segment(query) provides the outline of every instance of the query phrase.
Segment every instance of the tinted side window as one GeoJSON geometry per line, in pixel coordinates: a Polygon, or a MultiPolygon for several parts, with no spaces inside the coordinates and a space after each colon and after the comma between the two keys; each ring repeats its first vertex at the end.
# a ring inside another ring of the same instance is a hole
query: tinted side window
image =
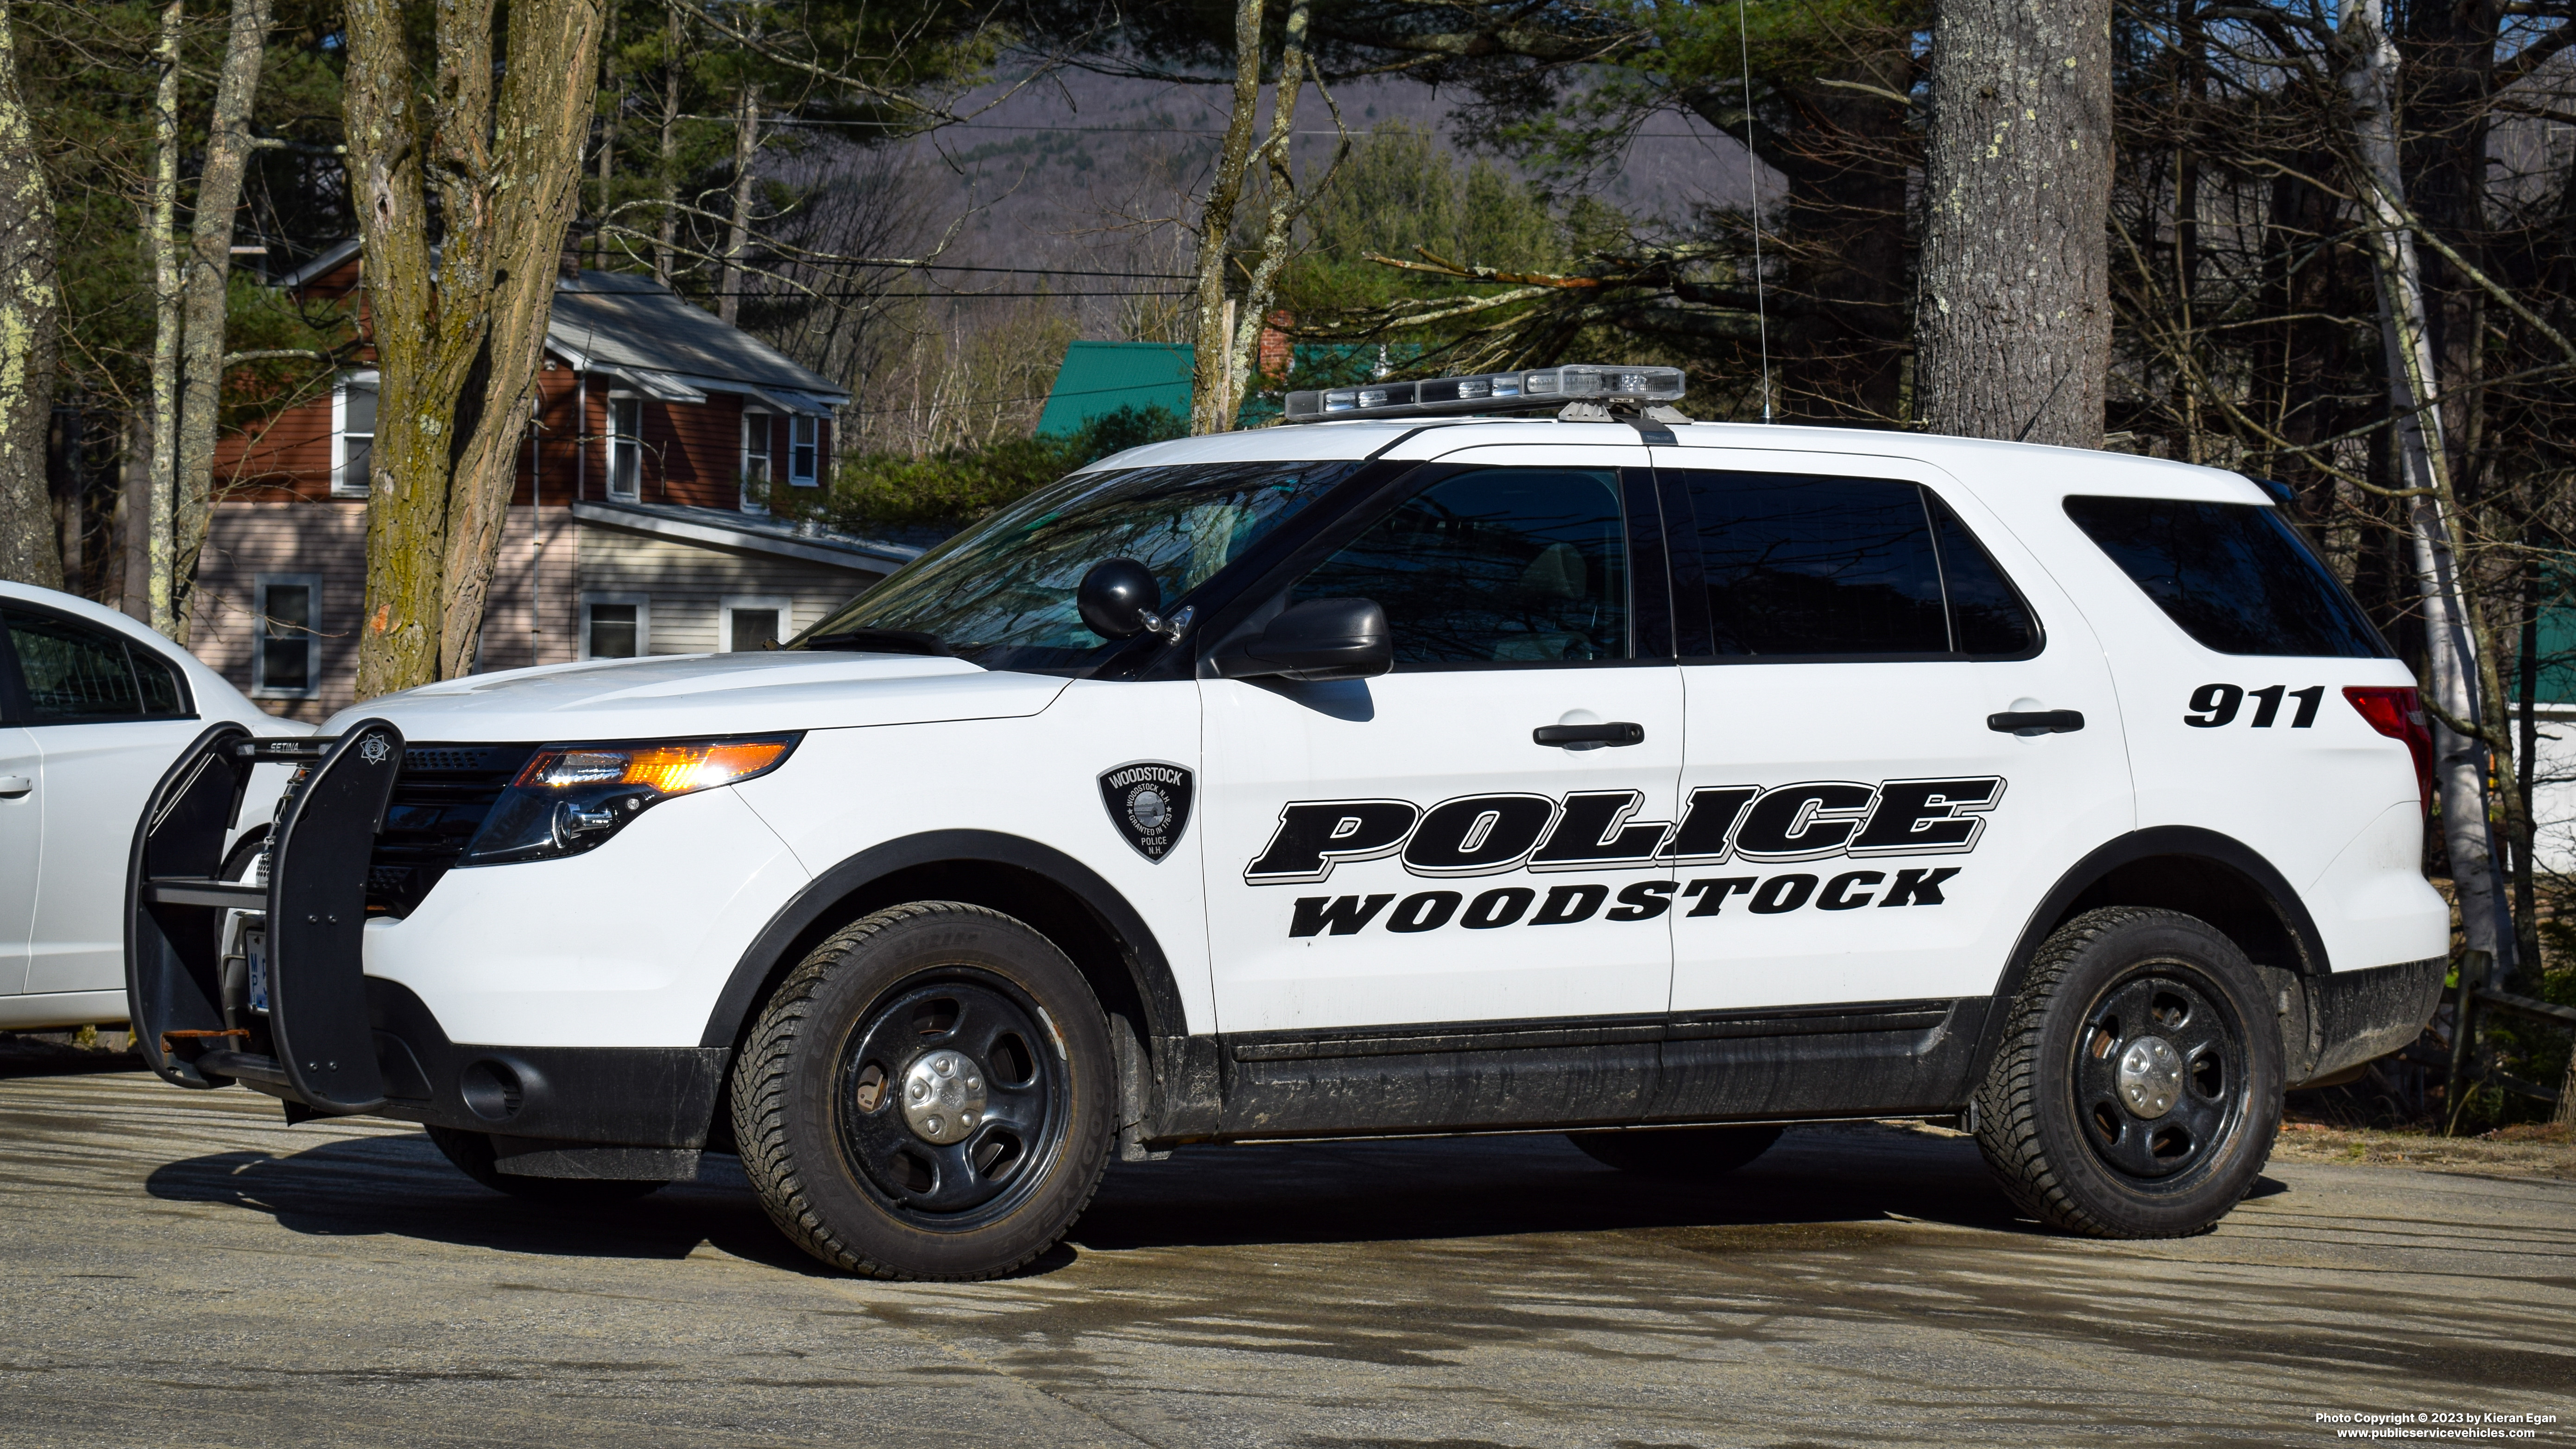
{"type": "Polygon", "coordinates": [[[1722,655],[1803,657],[2026,654],[2038,643],[2037,625],[2001,571],[1944,503],[1912,482],[1893,480],[1693,471],[1676,473],[1691,499],[1716,651],[1722,655]]]}
{"type": "Polygon", "coordinates": [[[2027,607],[1996,564],[1949,507],[1927,489],[1923,496],[1934,520],[1956,652],[1974,656],[2019,656],[2033,651],[2039,643],[2037,627],[2027,607]]]}
{"type": "Polygon", "coordinates": [[[1376,600],[1388,615],[1398,665],[1508,664],[1612,659],[1632,657],[1626,525],[1616,469],[1491,469],[1454,476],[1410,498],[1306,576],[1291,592],[1291,600],[1354,597],[1376,600]]]}
{"type": "Polygon", "coordinates": [[[170,666],[114,633],[46,615],[8,611],[3,614],[25,690],[31,723],[180,716],[186,713],[185,693],[170,666]]]}
{"type": "Polygon", "coordinates": [[[2142,498],[2068,497],[2065,510],[2096,544],[2193,639],[2216,652],[2241,655],[2333,657],[2386,657],[2390,651],[2375,629],[2309,547],[2269,506],[2142,498]]]}

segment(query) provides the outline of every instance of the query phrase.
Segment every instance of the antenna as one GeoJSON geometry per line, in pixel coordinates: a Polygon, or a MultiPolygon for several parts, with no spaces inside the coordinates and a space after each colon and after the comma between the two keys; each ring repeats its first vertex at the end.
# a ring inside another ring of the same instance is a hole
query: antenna
{"type": "Polygon", "coordinates": [[[1749,51],[1745,13],[1746,0],[1737,0],[1740,60],[1745,112],[1745,145],[1748,163],[1748,216],[1751,222],[1754,242],[1754,276],[1757,300],[1757,332],[1760,350],[1763,422],[1773,422],[1772,387],[1767,348],[1767,307],[1763,272],[1759,212],[1758,162],[1753,149],[1754,121],[1750,80],[1749,51]]]}

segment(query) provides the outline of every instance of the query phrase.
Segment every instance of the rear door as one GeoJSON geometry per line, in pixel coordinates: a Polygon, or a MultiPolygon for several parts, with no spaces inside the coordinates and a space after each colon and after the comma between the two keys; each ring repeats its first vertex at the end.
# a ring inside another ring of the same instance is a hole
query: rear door
{"type": "Polygon", "coordinates": [[[1644,448],[1476,448],[1472,466],[1431,465],[1410,492],[1297,579],[1286,598],[1366,597],[1385,607],[1399,661],[1390,675],[1336,683],[1205,679],[1205,823],[1210,940],[1220,1029],[1232,1038],[1231,1131],[1625,1120],[1638,1109],[1655,1065],[1654,1034],[1669,991],[1668,893],[1654,859],[1671,826],[1681,752],[1681,688],[1669,649],[1661,552],[1644,448]],[[1568,726],[1626,742],[1543,743],[1538,732],[1568,726]]]}
{"type": "Polygon", "coordinates": [[[1935,1024],[1944,1014],[1919,1004],[1986,996],[2039,899],[2075,859],[2132,827],[2135,809],[2119,709],[2105,655],[2083,617],[1992,514],[1938,469],[1891,459],[1657,448],[1658,474],[1676,530],[1676,593],[1688,716],[1674,920],[1676,1036],[1667,1091],[1690,1095],[1693,1018],[1819,1005],[1913,1008],[1873,1014],[1935,1024]]]}
{"type": "Polygon", "coordinates": [[[37,994],[121,990],[124,978],[121,918],[126,869],[139,813],[164,770],[201,728],[179,671],[150,647],[115,631],[45,610],[14,604],[0,611],[18,668],[27,729],[44,763],[37,799],[45,854],[35,897],[25,990],[37,994]]]}

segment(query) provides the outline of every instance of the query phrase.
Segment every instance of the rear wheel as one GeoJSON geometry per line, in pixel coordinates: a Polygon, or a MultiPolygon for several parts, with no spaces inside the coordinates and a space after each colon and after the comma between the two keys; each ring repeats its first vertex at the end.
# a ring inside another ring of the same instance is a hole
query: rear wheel
{"type": "Polygon", "coordinates": [[[1776,1143],[1784,1131],[1780,1126],[1760,1125],[1614,1131],[1567,1134],[1571,1142],[1597,1161],[1623,1171],[1674,1181],[1699,1182],[1714,1181],[1752,1162],[1776,1143]]]}
{"type": "Polygon", "coordinates": [[[2171,910],[2116,906],[2079,915],[2044,942],[2007,1020],[2004,1038],[1976,1100],[1978,1144],[2002,1187],[2026,1212],[2065,1231],[2107,1238],[2174,1237],[2204,1232],[2241,1200],[2265,1163],[2279,1124],[2283,1090],[2280,1033],[2258,977],[2235,943],[2202,920],[2171,910]]]}
{"type": "Polygon", "coordinates": [[[828,938],[783,983],[763,1011],[733,1069],[733,1124],[746,1173],[772,1219],[788,1237],[825,1262],[874,1277],[955,1280],[989,1278],[1021,1266],[1056,1242],[1089,1202],[1107,1166],[1114,1078],[1106,1021],[1081,973],[1050,940],[1022,922],[986,908],[951,902],[919,902],[877,912],[828,938]]]}
{"type": "Polygon", "coordinates": [[[491,1135],[433,1125],[425,1129],[433,1142],[456,1167],[481,1185],[532,1202],[572,1206],[598,1206],[630,1201],[658,1190],[667,1184],[656,1180],[536,1177],[502,1172],[495,1167],[496,1155],[491,1135]]]}

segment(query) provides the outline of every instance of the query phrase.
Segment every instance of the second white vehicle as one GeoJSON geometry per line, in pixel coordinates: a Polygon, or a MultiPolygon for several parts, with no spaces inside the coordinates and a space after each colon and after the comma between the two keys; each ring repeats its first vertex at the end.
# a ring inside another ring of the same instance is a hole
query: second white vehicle
{"type": "Polygon", "coordinates": [[[1203,1142],[1552,1129],[1619,1169],[1706,1178],[1751,1160],[1791,1121],[1896,1116],[1964,1122],[2016,1201],[2061,1229],[2120,1237],[2198,1232],[2240,1199],[2268,1154],[2284,1089],[2402,1046],[2429,1015],[2444,976],[2448,911],[2418,870],[2430,742],[2408,672],[2257,484],[2214,470],[2122,456],[1865,431],[1687,424],[1672,371],[1567,367],[1292,397],[1290,412],[1343,420],[1152,445],[1102,462],[969,529],[776,652],[592,663],[462,679],[371,702],[303,741],[219,726],[163,784],[133,884],[132,997],[158,1072],[190,1088],[240,1082],[308,1113],[374,1113],[423,1123],[461,1169],[507,1191],[577,1200],[644,1192],[732,1149],[781,1230],[828,1263],[884,1276],[983,1277],[1026,1262],[1067,1230],[1105,1168],[1203,1142]],[[297,772],[264,888],[209,879],[235,781],[276,764],[297,772]],[[1536,398],[1581,403],[1558,419],[1446,418],[1536,398]],[[229,954],[217,923],[241,907],[265,922],[229,954]]]}
{"type": "MultiPolygon", "coordinates": [[[[274,719],[177,645],[129,617],[60,591],[0,581],[0,1031],[115,1023],[126,1018],[124,884],[139,816],[158,777],[214,722],[276,736],[307,735],[311,726],[274,719]]],[[[227,833],[220,869],[248,870],[283,778],[249,781],[242,825],[227,833]]]]}

